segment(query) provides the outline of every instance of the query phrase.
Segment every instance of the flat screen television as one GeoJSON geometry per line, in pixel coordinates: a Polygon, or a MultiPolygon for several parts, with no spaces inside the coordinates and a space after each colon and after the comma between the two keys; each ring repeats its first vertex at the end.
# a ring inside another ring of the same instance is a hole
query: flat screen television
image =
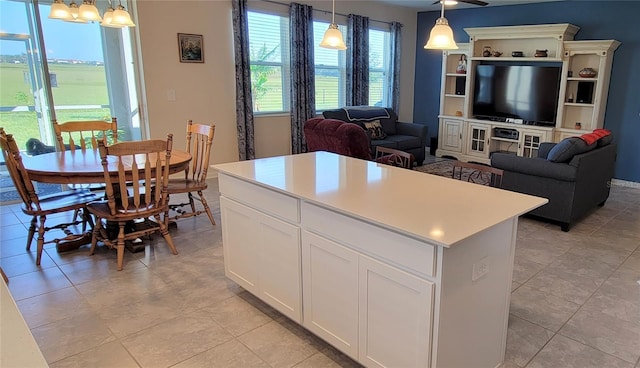
{"type": "Polygon", "coordinates": [[[549,126],[555,125],[558,103],[561,67],[559,66],[523,65],[493,65],[481,64],[476,67],[472,113],[475,118],[498,121],[509,121],[506,119],[522,119],[522,124],[549,126]]]}

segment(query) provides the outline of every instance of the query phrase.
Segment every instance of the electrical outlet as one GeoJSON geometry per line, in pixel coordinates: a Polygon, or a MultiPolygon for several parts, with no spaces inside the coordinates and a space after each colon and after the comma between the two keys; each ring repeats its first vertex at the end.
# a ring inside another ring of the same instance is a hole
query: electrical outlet
{"type": "Polygon", "coordinates": [[[475,281],[479,279],[485,275],[489,272],[489,256],[485,257],[479,261],[473,264],[472,271],[472,281],[475,281]]]}

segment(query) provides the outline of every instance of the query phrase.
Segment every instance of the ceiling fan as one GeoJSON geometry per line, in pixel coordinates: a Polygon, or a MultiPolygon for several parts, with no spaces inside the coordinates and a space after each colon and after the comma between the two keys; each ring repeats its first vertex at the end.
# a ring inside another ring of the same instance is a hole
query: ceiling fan
{"type": "MultiPolygon", "coordinates": [[[[488,5],[488,3],[480,0],[457,0],[455,1],[460,2],[475,5],[480,6],[484,6],[488,5]]],[[[439,4],[444,1],[445,3],[445,5],[450,5],[450,4],[447,4],[447,0],[438,0],[433,3],[435,6],[435,4],[439,4]]],[[[452,4],[451,5],[454,5],[455,3],[455,2],[452,4]]]]}

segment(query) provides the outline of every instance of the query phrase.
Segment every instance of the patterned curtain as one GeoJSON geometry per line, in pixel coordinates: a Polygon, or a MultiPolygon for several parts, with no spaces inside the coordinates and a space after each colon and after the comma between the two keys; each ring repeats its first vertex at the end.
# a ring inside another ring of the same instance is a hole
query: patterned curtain
{"type": "Polygon", "coordinates": [[[400,70],[401,48],[401,31],[403,24],[396,22],[392,22],[390,28],[391,37],[390,44],[390,59],[391,63],[390,67],[391,75],[391,79],[389,86],[390,107],[397,113],[399,112],[399,80],[400,70]]]}
{"type": "Polygon", "coordinates": [[[302,153],[307,151],[303,128],[305,122],[315,116],[314,46],[313,29],[312,6],[290,3],[290,49],[291,55],[290,59],[291,79],[291,126],[292,154],[302,153]]]}
{"type": "Polygon", "coordinates": [[[369,93],[369,17],[350,14],[348,16],[346,72],[346,106],[368,105],[369,93]]]}
{"type": "Polygon", "coordinates": [[[254,126],[249,57],[250,51],[249,44],[247,10],[247,0],[232,0],[232,9],[234,36],[235,66],[236,86],[236,112],[238,139],[239,160],[250,160],[255,158],[254,141],[254,126]]]}

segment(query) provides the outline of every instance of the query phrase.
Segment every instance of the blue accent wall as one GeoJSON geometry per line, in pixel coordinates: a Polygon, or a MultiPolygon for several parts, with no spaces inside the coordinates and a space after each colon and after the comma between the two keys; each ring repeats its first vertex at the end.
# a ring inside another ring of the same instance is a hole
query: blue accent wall
{"type": "MultiPolygon", "coordinates": [[[[482,7],[455,10],[445,9],[445,15],[454,32],[455,39],[459,42],[468,42],[469,38],[463,28],[474,27],[525,25],[557,23],[569,23],[581,27],[574,40],[595,40],[614,39],[620,41],[622,45],[614,52],[612,71],[604,125],[605,128],[611,130],[618,145],[618,158],[616,164],[614,178],[640,183],[640,22],[638,18],[640,11],[640,1],[559,1],[544,3],[489,7],[482,7]]],[[[442,53],[435,50],[425,50],[423,47],[440,12],[420,12],[417,16],[416,66],[414,92],[414,122],[428,125],[430,137],[437,136],[442,53]]]]}

